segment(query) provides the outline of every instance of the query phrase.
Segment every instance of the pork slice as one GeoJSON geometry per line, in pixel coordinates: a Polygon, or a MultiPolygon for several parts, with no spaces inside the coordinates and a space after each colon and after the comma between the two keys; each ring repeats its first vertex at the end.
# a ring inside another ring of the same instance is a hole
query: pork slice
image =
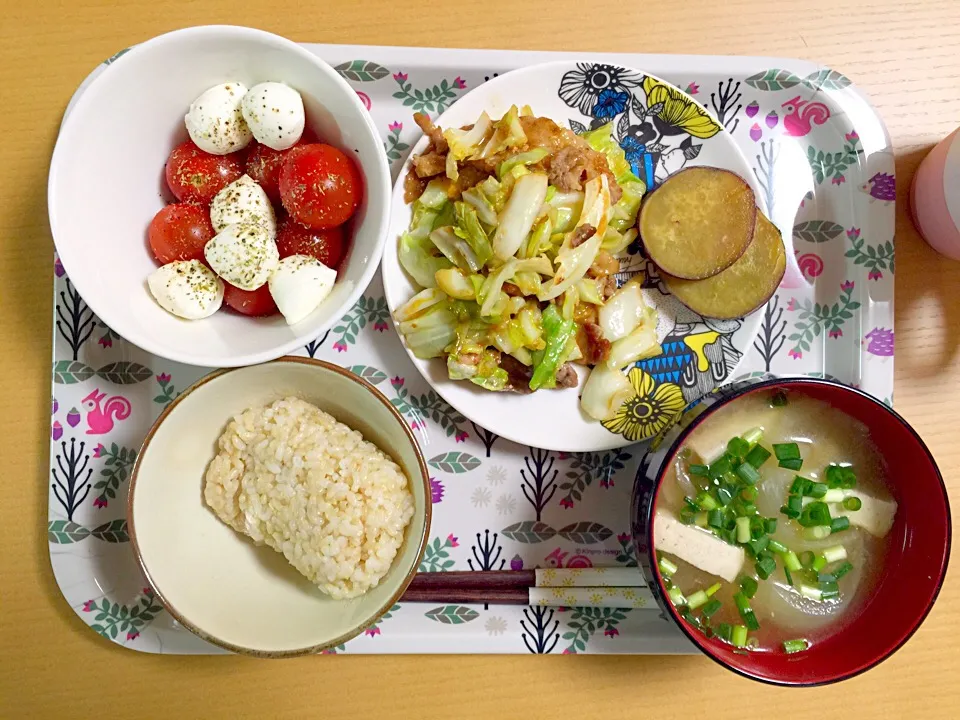
{"type": "Polygon", "coordinates": [[[432,178],[445,172],[446,164],[446,155],[435,152],[429,152],[416,156],[413,161],[417,175],[421,178],[432,178]]]}
{"type": "Polygon", "coordinates": [[[560,366],[557,372],[556,379],[557,386],[561,388],[574,388],[578,386],[579,379],[575,369],[572,363],[567,362],[560,366]]]}
{"type": "Polygon", "coordinates": [[[424,134],[430,138],[432,148],[436,153],[445,154],[449,148],[446,140],[443,136],[441,129],[433,123],[429,116],[424,113],[415,113],[413,117],[416,124],[420,127],[424,134]]]}

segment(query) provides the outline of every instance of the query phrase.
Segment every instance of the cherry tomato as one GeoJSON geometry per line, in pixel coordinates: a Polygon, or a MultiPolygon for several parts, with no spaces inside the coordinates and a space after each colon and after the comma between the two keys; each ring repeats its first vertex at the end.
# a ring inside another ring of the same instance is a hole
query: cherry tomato
{"type": "Polygon", "coordinates": [[[166,180],[171,192],[181,201],[208,204],[222,188],[240,177],[244,171],[243,156],[239,153],[221,156],[210,154],[201,150],[190,140],[174,148],[169,157],[165,167],[166,180]]]}
{"type": "Polygon", "coordinates": [[[341,227],[322,229],[314,229],[305,227],[288,216],[278,224],[276,242],[281,259],[296,254],[308,255],[314,257],[328,267],[336,269],[343,258],[344,250],[343,235],[341,227]]]}
{"type": "MultiPolygon", "coordinates": [[[[263,188],[273,203],[279,208],[281,203],[281,198],[279,186],[281,168],[284,160],[290,149],[278,151],[254,141],[247,147],[246,173],[263,188]]],[[[315,137],[309,129],[305,130],[297,145],[315,142],[315,137]]]]}
{"type": "Polygon", "coordinates": [[[280,191],[283,205],[294,219],[308,227],[321,229],[335,227],[342,224],[352,216],[360,201],[363,190],[363,181],[356,163],[341,151],[331,146],[323,144],[308,144],[293,147],[288,153],[282,167],[280,177],[280,191]]]}
{"type": "Polygon", "coordinates": [[[240,314],[259,317],[272,315],[278,312],[277,306],[266,284],[254,291],[243,290],[224,282],[224,293],[223,302],[229,307],[240,314]]]}
{"type": "Polygon", "coordinates": [[[204,260],[204,246],[215,234],[206,207],[186,203],[168,205],[159,211],[151,222],[148,231],[148,238],[151,249],[157,260],[162,264],[180,260],[204,260]]]}

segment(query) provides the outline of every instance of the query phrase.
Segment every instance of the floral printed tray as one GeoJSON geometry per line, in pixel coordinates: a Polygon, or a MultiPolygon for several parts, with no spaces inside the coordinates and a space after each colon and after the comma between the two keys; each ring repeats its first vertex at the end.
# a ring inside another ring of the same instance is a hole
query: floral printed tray
{"type": "MultiPolygon", "coordinates": [[[[772,220],[784,231],[792,259],[779,292],[765,309],[762,327],[738,374],[827,375],[861,388],[891,404],[893,384],[894,162],[885,128],[864,97],[840,73],[802,61],[760,58],[542,53],[306,45],[337,68],[355,88],[383,133],[385,149],[395,173],[418,134],[412,112],[440,113],[468,89],[512,68],[563,58],[582,62],[578,106],[595,96],[607,104],[624,90],[601,63],[616,63],[656,74],[693,94],[730,129],[755,170],[772,220]]],[[[431,537],[421,570],[434,571],[543,567],[630,566],[636,563],[628,536],[628,495],[644,446],[570,455],[514,445],[473,424],[447,406],[420,378],[391,330],[379,277],[335,327],[303,348],[301,354],[336,361],[376,384],[416,430],[431,469],[434,507],[431,537]]],[[[65,599],[94,632],[136,651],[172,653],[220,653],[172,621],[146,586],[130,552],[124,512],[129,472],[144,434],[164,406],[207,371],[163,361],[125,342],[93,316],[56,263],[52,427],[48,529],[52,566],[65,599]]],[[[582,609],[400,604],[362,635],[330,653],[692,653],[689,642],[654,609],[582,609]]],[[[685,369],[698,362],[700,372],[737,360],[720,349],[710,354],[677,342],[667,359],[643,371],[648,403],[673,391],[685,369]]],[[[654,164],[667,161],[663,147],[640,148],[654,164]]]]}

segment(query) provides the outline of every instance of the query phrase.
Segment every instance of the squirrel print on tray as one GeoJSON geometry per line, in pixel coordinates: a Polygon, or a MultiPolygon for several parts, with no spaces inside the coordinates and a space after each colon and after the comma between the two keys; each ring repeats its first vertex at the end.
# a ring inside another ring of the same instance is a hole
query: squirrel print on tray
{"type": "Polygon", "coordinates": [[[824,103],[803,100],[798,96],[782,104],[784,114],[783,123],[787,135],[794,137],[801,137],[810,133],[813,125],[823,125],[830,117],[830,110],[824,103]]]}
{"type": "Polygon", "coordinates": [[[131,403],[124,397],[118,395],[107,398],[106,392],[100,392],[99,388],[95,388],[83,401],[83,406],[87,412],[86,419],[88,427],[86,434],[91,435],[99,435],[108,433],[113,430],[115,422],[127,419],[131,413],[131,403]]]}

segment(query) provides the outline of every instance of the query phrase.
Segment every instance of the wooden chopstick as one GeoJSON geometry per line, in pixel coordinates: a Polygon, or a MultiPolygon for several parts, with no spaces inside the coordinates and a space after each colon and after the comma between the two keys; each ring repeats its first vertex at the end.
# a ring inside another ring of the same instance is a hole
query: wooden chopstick
{"type": "Polygon", "coordinates": [[[529,592],[527,588],[505,588],[495,589],[475,587],[415,587],[411,584],[402,596],[398,602],[423,602],[477,604],[501,604],[524,605],[529,604],[529,592]]]}
{"type": "Polygon", "coordinates": [[[506,589],[525,589],[536,586],[536,574],[534,570],[510,571],[461,571],[417,573],[408,588],[407,592],[420,590],[433,589],[455,590],[462,589],[480,589],[491,591],[506,589]]]}

